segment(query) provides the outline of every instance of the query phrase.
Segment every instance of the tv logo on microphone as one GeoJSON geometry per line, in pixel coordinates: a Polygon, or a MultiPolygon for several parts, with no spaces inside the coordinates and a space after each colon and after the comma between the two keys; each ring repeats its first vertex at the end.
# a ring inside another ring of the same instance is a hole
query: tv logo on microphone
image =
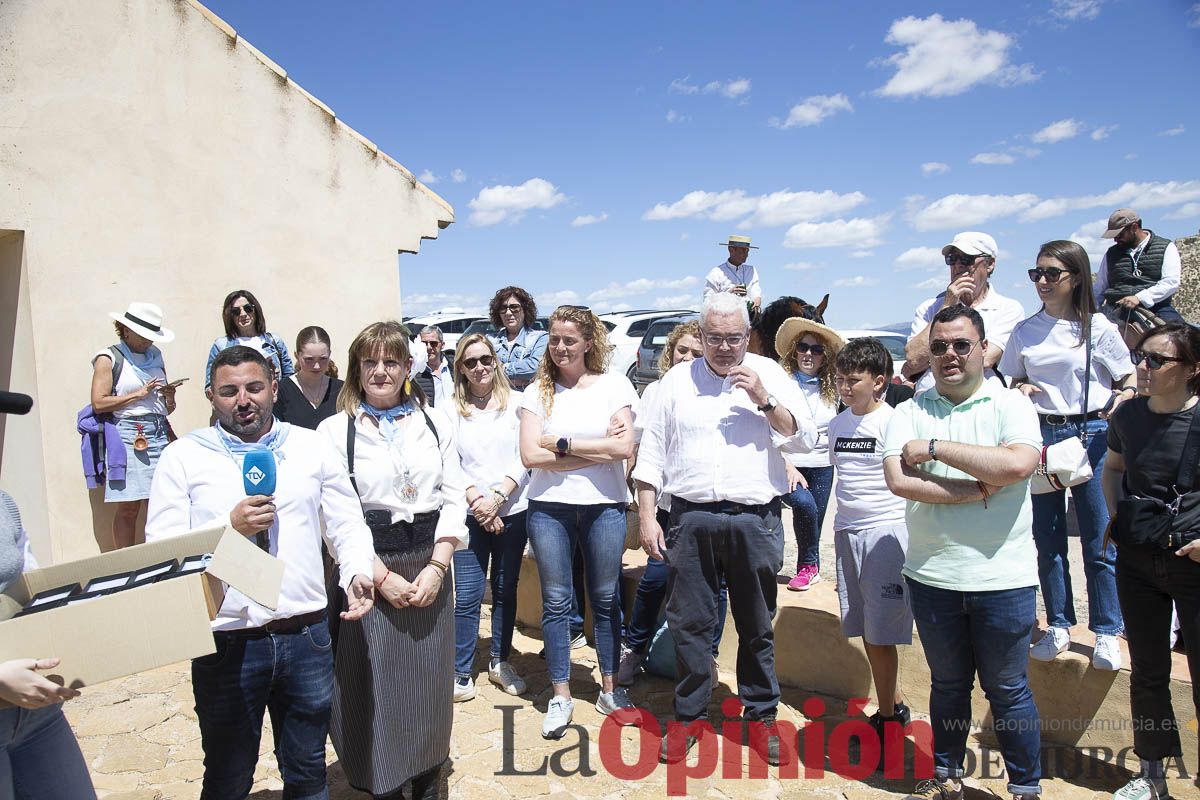
{"type": "Polygon", "coordinates": [[[253,466],[250,470],[245,473],[246,480],[250,481],[253,485],[257,486],[266,478],[266,474],[256,466],[253,466]]]}

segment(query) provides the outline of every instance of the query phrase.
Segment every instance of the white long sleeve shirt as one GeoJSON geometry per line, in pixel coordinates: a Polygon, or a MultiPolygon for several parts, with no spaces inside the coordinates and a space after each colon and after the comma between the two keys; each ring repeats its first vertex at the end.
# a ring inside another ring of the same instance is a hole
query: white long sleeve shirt
{"type": "Polygon", "coordinates": [[[761,300],[762,292],[757,271],[753,265],[745,263],[739,266],[734,266],[728,261],[713,268],[707,275],[703,295],[706,300],[713,293],[731,292],[734,285],[744,285],[747,291],[746,300],[761,300]]]}
{"type": "Polygon", "coordinates": [[[653,407],[648,408],[633,478],[675,497],[698,503],[724,501],[761,505],[789,492],[783,452],[809,452],[816,443],[817,429],[796,383],[774,360],[748,353],[742,363],[757,372],[768,393],[796,419],[797,431],[789,438],[773,430],[766,415],[743,389],[730,389],[728,380],[714,373],[703,358],[675,366],[661,379],[653,407]]]}
{"type": "MultiPolygon", "coordinates": [[[[285,563],[278,608],[272,611],[229,586],[213,627],[215,631],[259,627],[274,619],[283,619],[323,609],[327,606],[322,550],[321,514],[325,520],[327,537],[342,566],[342,584],[344,588],[355,575],[372,576],[374,557],[372,538],[345,468],[323,438],[313,431],[293,426],[277,455],[276,522],[270,530],[270,553],[285,563]]],[[[227,453],[211,450],[185,436],[164,449],[153,477],[146,527],[146,541],[156,541],[214,524],[229,524],[232,508],[246,497],[239,459],[227,453]]]]}
{"type": "MultiPolygon", "coordinates": [[[[1150,307],[1172,296],[1179,290],[1181,279],[1181,257],[1176,244],[1172,241],[1164,249],[1160,280],[1134,294],[1144,306],[1150,307]]],[[[1102,259],[1094,281],[1094,296],[1101,301],[1107,288],[1108,276],[1107,251],[1102,259]]],[[[1136,261],[1150,240],[1149,235],[1132,251],[1136,261]]]]}
{"type": "Polygon", "coordinates": [[[466,485],[488,495],[493,487],[499,487],[505,477],[512,479],[517,486],[499,512],[502,517],[523,512],[527,506],[525,491],[530,472],[522,463],[519,447],[519,410],[522,400],[522,392],[511,391],[506,409],[482,411],[472,408],[470,417],[463,417],[456,408],[448,404],[444,409],[451,421],[466,485]]]}

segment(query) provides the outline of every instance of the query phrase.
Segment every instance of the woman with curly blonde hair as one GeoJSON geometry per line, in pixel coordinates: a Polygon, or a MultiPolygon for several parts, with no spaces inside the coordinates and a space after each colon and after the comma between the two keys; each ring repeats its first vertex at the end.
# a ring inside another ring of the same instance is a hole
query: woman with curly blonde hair
{"type": "Polygon", "coordinates": [[[604,324],[587,308],[561,305],[549,318],[548,347],[535,380],[525,392],[521,404],[520,448],[523,465],[532,470],[528,486],[527,532],[537,560],[543,600],[542,630],[553,693],[541,730],[545,738],[561,738],[572,719],[573,707],[569,684],[570,658],[569,618],[572,595],[572,556],[578,544],[583,553],[587,589],[592,605],[597,654],[603,686],[595,707],[602,714],[633,706],[624,690],[614,684],[619,663],[620,619],[615,603],[626,529],[626,508],[629,498],[623,463],[633,452],[632,409],[637,405],[637,394],[626,376],[606,372],[612,349],[604,324]]]}
{"type": "Polygon", "coordinates": [[[793,527],[798,547],[797,572],[786,587],[793,591],[805,591],[821,579],[819,568],[819,538],[832,487],[833,469],[829,462],[827,431],[829,421],[837,414],[837,395],[834,364],[837,354],[845,345],[845,340],[831,328],[809,319],[794,317],[785,321],[777,333],[775,344],[781,365],[797,382],[818,429],[817,444],[810,453],[787,453],[790,493],[782,498],[793,509],[793,527]]]}

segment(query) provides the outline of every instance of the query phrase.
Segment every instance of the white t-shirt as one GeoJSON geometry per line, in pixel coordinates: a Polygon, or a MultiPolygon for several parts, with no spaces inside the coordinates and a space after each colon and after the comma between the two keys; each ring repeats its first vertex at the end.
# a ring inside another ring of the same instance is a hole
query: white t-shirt
{"type": "Polygon", "coordinates": [[[473,486],[487,496],[493,487],[499,487],[504,477],[511,478],[517,486],[499,512],[501,517],[522,512],[528,507],[525,492],[530,472],[522,464],[519,449],[519,421],[518,410],[522,401],[522,392],[513,390],[509,396],[507,409],[482,411],[472,408],[470,417],[463,417],[453,403],[452,395],[443,409],[451,421],[463,471],[466,477],[466,486],[473,486]]]}
{"type": "MultiPolygon", "coordinates": [[[[133,353],[133,359],[126,355],[114,388],[114,395],[125,395],[140,389],[148,379],[158,377],[165,385],[167,381],[165,369],[158,367],[138,367],[148,378],[139,378],[138,372],[131,363],[134,359],[140,359],[144,354],[133,353]]],[[[112,412],[114,419],[119,420],[150,415],[168,415],[162,392],[155,391],[140,399],[112,412]]],[[[112,353],[107,347],[96,352],[91,359],[94,366],[97,357],[106,356],[105,364],[111,368],[112,353]]],[[[157,349],[152,346],[151,350],[157,349]]]]}
{"type": "MultiPolygon", "coordinates": [[[[1037,385],[1042,391],[1033,394],[1030,398],[1040,414],[1081,414],[1082,391],[1086,361],[1086,348],[1079,344],[1079,322],[1054,318],[1043,310],[1018,324],[1006,344],[999,366],[1002,373],[1009,379],[1020,378],[1037,385]]],[[[1095,313],[1091,321],[1092,364],[1088,402],[1088,412],[1102,409],[1109,402],[1112,386],[1133,372],[1129,351],[1115,325],[1102,314],[1095,313]]]]}
{"type": "Polygon", "coordinates": [[[792,465],[798,468],[825,467],[830,465],[827,429],[829,423],[837,413],[835,404],[830,406],[821,398],[819,382],[804,382],[797,380],[793,374],[792,379],[798,384],[801,394],[813,420],[817,427],[817,441],[812,450],[806,453],[789,452],[786,456],[792,465]]]}
{"type": "MultiPolygon", "coordinates": [[[[983,319],[987,341],[999,347],[1004,348],[1015,325],[1025,318],[1024,309],[1018,301],[1006,297],[997,292],[994,285],[989,284],[988,292],[980,303],[973,307],[983,319]]],[[[917,306],[909,337],[910,339],[922,331],[933,319],[941,309],[945,296],[945,291],[917,306]]],[[[915,392],[920,393],[934,386],[935,381],[932,374],[932,369],[928,369],[915,386],[915,392]]],[[[993,377],[996,373],[989,368],[985,373],[985,377],[993,377]]]]}
{"type": "MultiPolygon", "coordinates": [[[[586,439],[604,439],[612,416],[622,408],[636,409],[638,397],[628,378],[623,375],[606,373],[601,375],[588,387],[567,389],[557,384],[550,418],[546,419],[538,385],[533,383],[523,394],[521,409],[543,420],[543,433],[559,437],[586,439]]],[[[529,500],[587,505],[628,502],[630,498],[625,478],[625,464],[623,460],[596,464],[570,471],[532,470],[527,495],[529,500]]]]}
{"type": "Polygon", "coordinates": [[[836,468],[836,492],[837,508],[834,524],[835,530],[856,530],[904,522],[906,506],[904,499],[892,494],[885,481],[883,463],[885,432],[894,412],[892,407],[885,403],[864,416],[855,415],[848,407],[828,423],[829,463],[836,468]]]}

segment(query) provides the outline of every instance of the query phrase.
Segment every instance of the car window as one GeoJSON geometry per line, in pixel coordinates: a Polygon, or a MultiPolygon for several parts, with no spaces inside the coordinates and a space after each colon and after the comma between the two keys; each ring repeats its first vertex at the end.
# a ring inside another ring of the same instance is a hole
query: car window
{"type": "Polygon", "coordinates": [[[614,330],[616,326],[613,322],[606,320],[602,320],[602,322],[610,334],[614,330]]]}
{"type": "Polygon", "coordinates": [[[660,347],[664,346],[670,333],[679,322],[672,320],[664,322],[657,322],[650,327],[642,342],[643,346],[654,347],[660,347]]]}
{"type": "Polygon", "coordinates": [[[645,334],[652,320],[647,319],[637,321],[631,324],[627,331],[627,336],[639,338],[645,334]]]}

